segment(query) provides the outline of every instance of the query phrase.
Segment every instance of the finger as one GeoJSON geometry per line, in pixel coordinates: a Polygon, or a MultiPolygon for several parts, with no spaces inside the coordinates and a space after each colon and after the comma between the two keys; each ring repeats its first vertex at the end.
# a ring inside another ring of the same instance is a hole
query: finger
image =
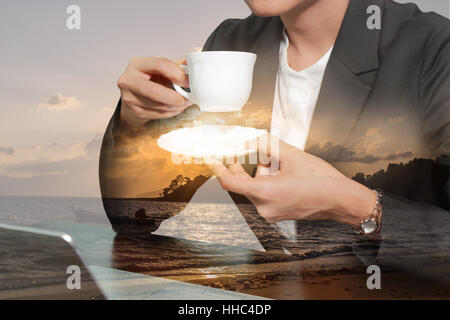
{"type": "Polygon", "coordinates": [[[256,187],[256,181],[248,175],[234,174],[225,166],[221,163],[214,162],[207,165],[208,167],[218,179],[224,189],[228,191],[245,195],[249,195],[253,194],[256,187]]]}
{"type": "Polygon", "coordinates": [[[148,98],[137,96],[129,92],[122,95],[122,100],[125,105],[132,106],[137,106],[151,111],[163,113],[168,112],[173,112],[178,111],[179,113],[185,110],[189,106],[193,104],[188,99],[183,106],[173,106],[160,104],[154,101],[149,100],[148,98]]]}
{"type": "Polygon", "coordinates": [[[270,175],[270,167],[258,164],[256,173],[255,174],[255,178],[259,178],[258,177],[270,175]]]}
{"type": "Polygon", "coordinates": [[[187,79],[186,73],[184,71],[179,65],[172,61],[168,59],[160,57],[155,57],[151,58],[135,58],[134,62],[138,70],[145,73],[150,75],[154,74],[158,74],[162,75],[172,81],[182,86],[186,85],[187,79]]]}
{"type": "Polygon", "coordinates": [[[211,159],[206,163],[205,164],[206,166],[211,172],[214,176],[219,177],[223,175],[228,171],[227,167],[217,160],[213,159],[211,159]]]}
{"type": "Polygon", "coordinates": [[[161,84],[162,85],[168,88],[174,89],[173,88],[173,82],[167,78],[161,75],[155,74],[156,75],[148,76],[147,74],[147,78],[143,77],[146,81],[150,81],[161,84]]]}
{"type": "Polygon", "coordinates": [[[280,139],[275,136],[268,133],[267,135],[261,137],[258,141],[258,145],[259,157],[262,161],[262,165],[268,166],[270,162],[270,166],[273,167],[273,161],[277,161],[280,168],[282,164],[289,165],[293,162],[291,160],[295,158],[294,155],[299,152],[303,152],[302,150],[295,147],[291,145],[286,143],[280,139]]]}
{"type": "Polygon", "coordinates": [[[232,174],[243,175],[249,176],[248,174],[244,169],[242,165],[238,163],[234,164],[232,164],[228,167],[232,174]]]}
{"type": "Polygon", "coordinates": [[[181,106],[185,105],[186,99],[175,91],[160,84],[151,81],[147,81],[142,79],[134,79],[129,89],[138,97],[145,98],[151,101],[155,101],[166,105],[181,106]]]}
{"type": "Polygon", "coordinates": [[[280,166],[279,147],[279,141],[277,137],[268,133],[258,138],[258,163],[260,166],[269,167],[275,165],[278,167],[280,166]]]}
{"type": "Polygon", "coordinates": [[[182,110],[156,110],[148,109],[141,107],[137,105],[134,105],[129,107],[136,118],[147,121],[153,119],[164,119],[172,117],[182,112],[182,110]]]}
{"type": "Polygon", "coordinates": [[[258,150],[269,156],[275,156],[279,154],[280,148],[285,148],[285,143],[277,137],[276,136],[269,133],[268,133],[258,138],[258,150]]]}
{"type": "Polygon", "coordinates": [[[146,97],[136,95],[133,100],[137,103],[133,103],[141,107],[148,109],[158,111],[156,110],[165,111],[171,111],[178,110],[182,111],[193,104],[193,102],[189,100],[185,100],[184,104],[180,106],[162,104],[151,100],[146,97]]]}

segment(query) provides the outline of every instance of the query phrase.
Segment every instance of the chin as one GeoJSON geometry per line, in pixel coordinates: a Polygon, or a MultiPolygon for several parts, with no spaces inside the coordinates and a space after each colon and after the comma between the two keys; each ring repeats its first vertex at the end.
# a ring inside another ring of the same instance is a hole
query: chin
{"type": "Polygon", "coordinates": [[[306,6],[318,0],[244,0],[254,14],[258,16],[263,17],[278,16],[290,11],[298,6],[304,5],[306,6]]]}

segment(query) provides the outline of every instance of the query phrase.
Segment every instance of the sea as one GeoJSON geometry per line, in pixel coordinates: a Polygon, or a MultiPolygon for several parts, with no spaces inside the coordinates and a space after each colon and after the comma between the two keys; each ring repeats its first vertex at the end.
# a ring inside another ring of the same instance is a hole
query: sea
{"type": "MultiPolygon", "coordinates": [[[[229,245],[253,250],[264,251],[265,243],[278,240],[282,241],[275,226],[266,223],[262,223],[251,204],[236,205],[225,203],[192,203],[186,204],[175,202],[162,202],[128,199],[121,199],[116,201],[116,208],[126,208],[127,212],[133,213],[143,207],[148,214],[158,216],[158,212],[179,212],[179,213],[163,221],[157,230],[152,234],[217,244],[229,245]],[[245,212],[245,219],[241,212],[245,212]]],[[[75,223],[86,223],[108,228],[112,228],[104,209],[101,198],[49,197],[15,196],[0,196],[0,223],[21,226],[31,226],[46,222],[63,221],[75,223]]],[[[351,250],[351,240],[344,235],[350,233],[351,229],[347,228],[343,235],[339,228],[329,229],[327,233],[310,223],[305,223],[302,230],[303,246],[306,251],[351,250]]],[[[326,223],[321,226],[325,227],[326,223]]]]}
{"type": "MultiPolygon", "coordinates": [[[[337,253],[352,252],[357,237],[349,226],[330,221],[304,221],[298,222],[296,242],[283,238],[276,227],[261,220],[251,204],[236,205],[225,203],[202,203],[194,202],[189,204],[174,202],[149,201],[134,199],[117,199],[117,207],[126,209],[131,214],[142,208],[151,216],[173,211],[179,213],[164,220],[152,234],[156,235],[245,248],[262,252],[269,246],[281,243],[283,247],[291,249],[306,258],[337,253]]],[[[0,223],[21,226],[31,226],[45,222],[54,221],[94,224],[100,227],[112,228],[100,198],[48,197],[0,196],[0,223]]],[[[384,251],[395,252],[405,247],[414,252],[428,252],[433,251],[443,253],[447,257],[450,253],[450,218],[424,211],[422,215],[410,206],[406,206],[397,210],[394,215],[385,218],[384,251]]]]}
{"type": "MultiPolygon", "coordinates": [[[[125,208],[130,215],[143,208],[147,214],[162,215],[171,210],[179,213],[164,220],[152,234],[156,236],[146,241],[138,241],[129,237],[114,240],[113,252],[115,268],[123,270],[159,276],[168,276],[200,284],[212,277],[221,277],[228,280],[218,281],[214,286],[227,289],[241,289],[248,285],[252,288],[264,288],[271,285],[279,277],[289,282],[298,279],[300,272],[313,278],[328,274],[361,273],[360,265],[353,263],[355,247],[361,237],[354,234],[350,227],[330,221],[299,221],[297,241],[288,241],[280,237],[276,228],[261,221],[250,204],[241,205],[238,209],[234,204],[220,203],[184,203],[153,201],[134,199],[117,199],[117,207],[125,208]],[[195,240],[189,246],[177,239],[195,240]],[[284,253],[275,247],[281,244],[284,253]],[[295,267],[291,263],[303,263],[295,267]]],[[[450,282],[450,219],[428,212],[423,215],[407,206],[397,210],[398,217],[388,217],[386,222],[393,231],[385,233],[379,255],[384,256],[383,271],[389,270],[384,266],[399,268],[421,272],[426,276],[433,275],[446,283],[450,282]]],[[[21,226],[30,226],[51,221],[90,224],[102,228],[112,229],[100,198],[38,197],[0,196],[0,223],[21,226]]],[[[88,255],[96,259],[111,252],[104,251],[103,239],[86,246],[88,255]]],[[[9,252],[8,243],[0,243],[0,251],[9,252]]],[[[367,242],[361,245],[367,249],[367,242]]],[[[0,269],[3,262],[0,257],[0,269]]]]}
{"type": "Polygon", "coordinates": [[[39,223],[58,220],[72,222],[78,222],[73,210],[80,209],[85,210],[97,215],[99,219],[104,218],[104,226],[108,226],[109,223],[104,211],[101,198],[53,197],[17,196],[0,196],[0,223],[21,226],[32,226],[39,223]]]}

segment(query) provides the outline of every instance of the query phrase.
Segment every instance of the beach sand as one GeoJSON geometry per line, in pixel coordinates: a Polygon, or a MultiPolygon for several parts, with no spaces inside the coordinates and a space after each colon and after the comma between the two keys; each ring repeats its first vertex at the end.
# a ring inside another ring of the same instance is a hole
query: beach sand
{"type": "MultiPolygon", "coordinates": [[[[207,275],[198,274],[174,276],[165,276],[170,279],[187,282],[228,290],[276,299],[318,299],[322,300],[331,299],[450,299],[450,288],[444,283],[440,283],[435,279],[421,278],[416,275],[390,270],[382,270],[381,281],[381,289],[369,290],[366,283],[369,276],[364,268],[349,264],[349,259],[344,257],[335,257],[335,267],[326,266],[321,263],[328,263],[330,258],[320,258],[300,261],[276,263],[271,263],[255,266],[251,266],[252,272],[239,274],[221,274],[212,272],[207,275]]],[[[190,273],[187,269],[183,273],[190,273]]]]}

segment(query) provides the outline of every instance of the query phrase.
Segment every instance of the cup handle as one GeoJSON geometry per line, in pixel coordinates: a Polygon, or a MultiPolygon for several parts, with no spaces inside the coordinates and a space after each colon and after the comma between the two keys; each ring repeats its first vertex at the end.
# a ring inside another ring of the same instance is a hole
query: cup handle
{"type": "MultiPolygon", "coordinates": [[[[187,99],[195,103],[195,102],[192,98],[192,97],[191,93],[186,91],[181,87],[178,85],[174,83],[173,82],[173,86],[176,91],[181,95],[187,99]]],[[[188,66],[186,65],[180,65],[180,66],[188,76],[189,73],[188,70],[188,66]]]]}

